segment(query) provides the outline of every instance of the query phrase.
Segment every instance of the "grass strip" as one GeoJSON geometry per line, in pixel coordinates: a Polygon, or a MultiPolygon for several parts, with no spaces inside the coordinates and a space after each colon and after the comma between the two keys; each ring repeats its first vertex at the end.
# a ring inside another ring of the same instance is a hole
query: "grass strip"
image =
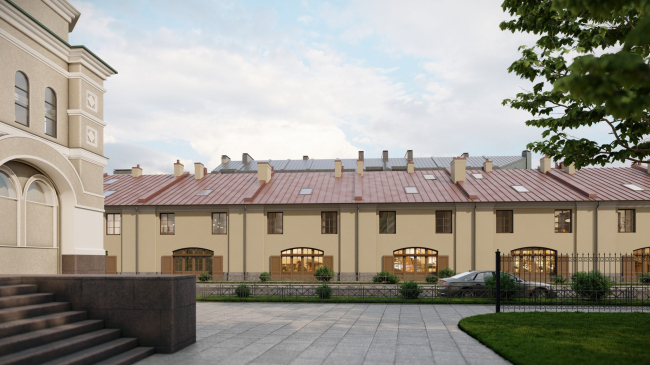
{"type": "Polygon", "coordinates": [[[650,329],[650,313],[583,313],[529,312],[527,313],[495,313],[464,318],[458,323],[461,329],[514,364],[650,364],[650,358],[648,329],[650,329]]]}

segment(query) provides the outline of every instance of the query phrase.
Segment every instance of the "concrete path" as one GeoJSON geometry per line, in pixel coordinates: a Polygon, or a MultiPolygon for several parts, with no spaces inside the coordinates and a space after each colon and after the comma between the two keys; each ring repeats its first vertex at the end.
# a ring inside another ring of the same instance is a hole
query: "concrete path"
{"type": "Polygon", "coordinates": [[[338,365],[363,364],[509,364],[505,360],[460,330],[457,325],[462,317],[494,312],[494,306],[468,305],[333,304],[267,303],[198,303],[197,304],[197,343],[171,355],[156,354],[137,364],[334,364],[338,365]]]}

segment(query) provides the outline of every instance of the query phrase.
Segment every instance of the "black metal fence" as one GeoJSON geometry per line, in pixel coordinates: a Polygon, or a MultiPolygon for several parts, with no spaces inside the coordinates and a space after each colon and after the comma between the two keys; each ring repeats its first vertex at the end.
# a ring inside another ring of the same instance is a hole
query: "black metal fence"
{"type": "MultiPolygon", "coordinates": [[[[648,271],[650,257],[646,256],[614,254],[585,255],[548,253],[532,250],[518,250],[516,255],[496,252],[494,285],[496,289],[495,297],[496,311],[578,310],[583,311],[637,311],[650,312],[650,275],[648,271]]],[[[486,279],[486,289],[492,281],[486,279]]]]}

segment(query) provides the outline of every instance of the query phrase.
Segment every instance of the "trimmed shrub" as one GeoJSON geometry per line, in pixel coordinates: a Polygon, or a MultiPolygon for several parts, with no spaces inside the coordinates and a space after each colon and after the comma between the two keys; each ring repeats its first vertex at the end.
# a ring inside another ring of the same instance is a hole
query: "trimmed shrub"
{"type": "Polygon", "coordinates": [[[437,284],[438,282],[438,276],[432,273],[426,276],[425,281],[430,284],[437,284]]]}
{"type": "Polygon", "coordinates": [[[423,291],[416,282],[412,281],[407,281],[403,283],[402,283],[399,291],[401,296],[405,299],[417,299],[423,291]]]}
{"type": "Polygon", "coordinates": [[[261,282],[265,282],[270,281],[271,277],[271,276],[268,272],[264,272],[260,274],[259,278],[261,282]]]}
{"type": "Polygon", "coordinates": [[[604,275],[597,270],[593,271],[585,272],[577,272],[572,275],[572,281],[571,286],[574,291],[581,297],[592,300],[599,300],[610,294],[610,289],[613,284],[608,277],[604,275]]]}
{"type": "Polygon", "coordinates": [[[319,298],[324,299],[328,299],[331,297],[332,293],[332,289],[329,285],[325,284],[322,284],[316,288],[316,293],[319,298]]]}
{"type": "Polygon", "coordinates": [[[650,284],[650,273],[643,273],[638,276],[638,278],[639,282],[643,284],[650,284]]]}
{"type": "Polygon", "coordinates": [[[380,272],[374,276],[373,275],[372,281],[375,283],[384,283],[389,281],[389,278],[391,274],[387,271],[382,271],[380,272]]]}
{"type": "Polygon", "coordinates": [[[390,284],[395,284],[399,283],[400,279],[399,276],[398,276],[394,274],[390,274],[388,277],[387,283],[390,284]]]}
{"type": "Polygon", "coordinates": [[[438,272],[438,277],[440,278],[444,278],[451,277],[455,275],[455,271],[448,267],[443,269],[438,272]]]}
{"type": "MultiPolygon", "coordinates": [[[[523,285],[518,283],[515,277],[504,272],[500,272],[500,290],[501,298],[507,300],[514,297],[517,293],[519,291],[523,290],[523,285]]],[[[491,276],[484,279],[486,289],[492,292],[496,298],[496,276],[491,276]]]]}
{"type": "Polygon", "coordinates": [[[199,275],[199,281],[204,282],[210,281],[211,277],[211,275],[206,272],[204,272],[199,275]]]}
{"type": "Polygon", "coordinates": [[[554,276],[552,280],[553,283],[556,284],[562,284],[566,283],[567,280],[563,275],[559,274],[555,276],[554,276]]]}
{"type": "Polygon", "coordinates": [[[235,293],[237,297],[242,298],[246,298],[250,296],[250,294],[251,290],[249,286],[245,284],[241,284],[235,289],[235,293]]]}
{"type": "Polygon", "coordinates": [[[315,271],[314,275],[318,281],[322,281],[327,282],[331,280],[334,276],[334,274],[333,269],[330,268],[326,266],[321,266],[315,271]]]}

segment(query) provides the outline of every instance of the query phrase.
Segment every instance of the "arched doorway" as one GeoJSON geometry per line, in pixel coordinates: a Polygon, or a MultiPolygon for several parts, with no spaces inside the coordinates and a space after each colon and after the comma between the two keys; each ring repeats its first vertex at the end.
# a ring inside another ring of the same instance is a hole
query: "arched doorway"
{"type": "Polygon", "coordinates": [[[183,248],[185,249],[180,249],[173,252],[173,274],[199,275],[202,273],[206,272],[211,275],[213,274],[213,262],[214,252],[210,250],[199,248],[183,248]]]}
{"type": "Polygon", "coordinates": [[[511,251],[512,265],[512,273],[521,278],[528,281],[547,281],[557,274],[557,251],[551,249],[539,247],[527,247],[516,249],[511,251]]]}
{"type": "Polygon", "coordinates": [[[417,281],[423,281],[428,274],[435,274],[439,271],[438,262],[438,251],[431,249],[419,247],[411,247],[393,251],[393,273],[400,277],[404,281],[412,280],[417,281]]]}
{"type": "Polygon", "coordinates": [[[634,259],[634,273],[637,275],[646,274],[650,273],[650,247],[643,248],[637,249],[633,251],[634,259]]]}
{"type": "Polygon", "coordinates": [[[311,281],[315,280],[314,273],[319,267],[326,266],[334,269],[333,264],[333,256],[328,256],[324,255],[324,251],[307,247],[298,247],[287,249],[280,252],[280,256],[270,256],[270,268],[272,280],[295,281],[311,281]]]}

